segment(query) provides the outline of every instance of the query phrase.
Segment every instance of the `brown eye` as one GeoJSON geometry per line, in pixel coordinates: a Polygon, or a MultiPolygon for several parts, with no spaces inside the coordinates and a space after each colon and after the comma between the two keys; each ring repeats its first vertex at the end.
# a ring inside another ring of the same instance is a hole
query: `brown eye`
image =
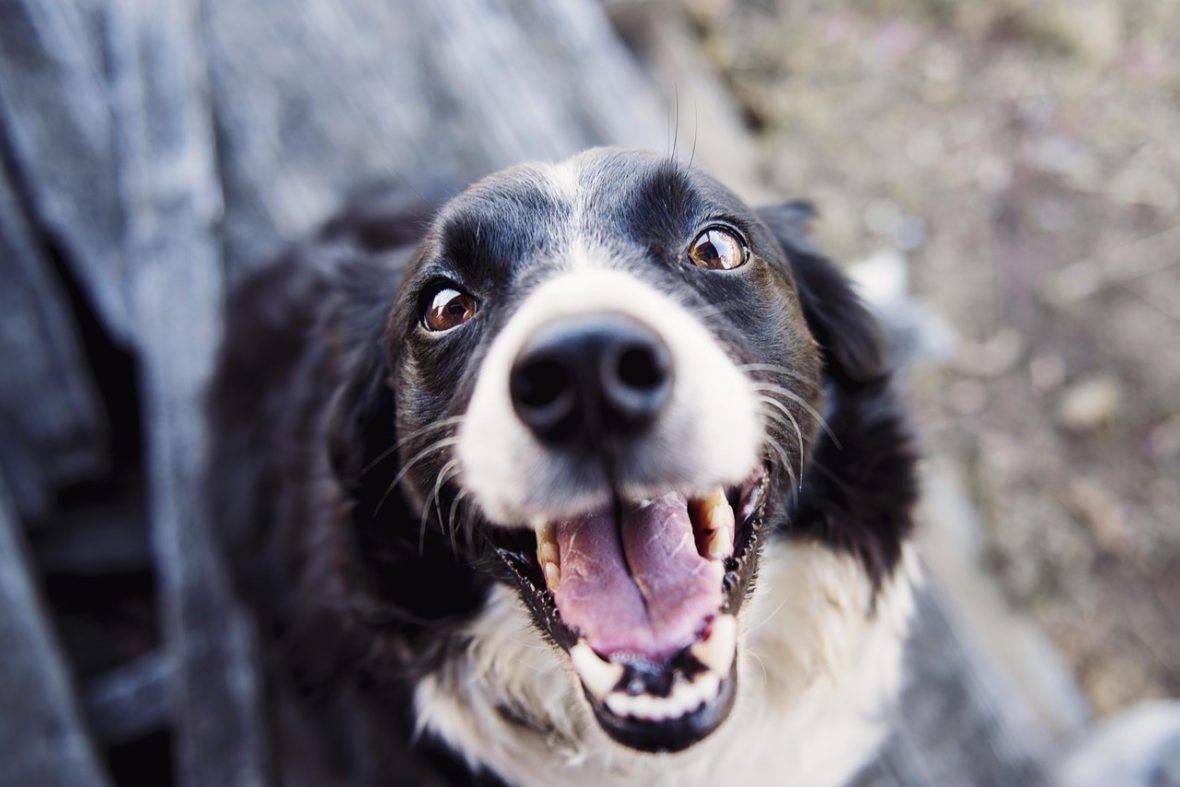
{"type": "Polygon", "coordinates": [[[700,232],[690,247],[689,255],[695,265],[701,268],[717,270],[727,270],[739,267],[747,261],[749,250],[740,237],[734,231],[719,227],[712,227],[700,232]]]}
{"type": "Polygon", "coordinates": [[[468,321],[477,313],[477,301],[471,296],[451,287],[443,287],[437,291],[429,301],[423,317],[424,326],[430,331],[441,332],[450,330],[468,321]]]}

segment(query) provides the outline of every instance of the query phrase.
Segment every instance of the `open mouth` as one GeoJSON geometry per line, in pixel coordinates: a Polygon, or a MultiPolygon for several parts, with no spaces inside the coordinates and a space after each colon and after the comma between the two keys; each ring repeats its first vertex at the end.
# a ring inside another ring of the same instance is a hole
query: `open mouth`
{"type": "Polygon", "coordinates": [[[765,506],[768,474],[760,467],[742,485],[690,498],[674,491],[653,499],[627,502],[567,519],[537,522],[533,531],[499,531],[498,548],[539,624],[568,654],[599,724],[616,742],[645,751],[680,751],[708,735],[726,718],[732,706],[736,688],[737,615],[758,557],[757,542],[765,506]]]}

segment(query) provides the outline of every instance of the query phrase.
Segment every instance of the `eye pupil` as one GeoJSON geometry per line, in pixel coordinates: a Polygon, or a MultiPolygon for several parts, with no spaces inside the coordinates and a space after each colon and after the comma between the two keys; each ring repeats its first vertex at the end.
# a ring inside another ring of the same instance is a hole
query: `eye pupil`
{"type": "Polygon", "coordinates": [[[442,287],[432,296],[423,316],[423,324],[429,330],[438,332],[450,330],[468,321],[475,315],[477,308],[475,298],[452,287],[442,287]]]}
{"type": "Polygon", "coordinates": [[[693,242],[689,254],[694,264],[701,268],[726,270],[738,267],[747,262],[748,250],[744,242],[732,231],[724,228],[714,227],[702,231],[693,242]]]}

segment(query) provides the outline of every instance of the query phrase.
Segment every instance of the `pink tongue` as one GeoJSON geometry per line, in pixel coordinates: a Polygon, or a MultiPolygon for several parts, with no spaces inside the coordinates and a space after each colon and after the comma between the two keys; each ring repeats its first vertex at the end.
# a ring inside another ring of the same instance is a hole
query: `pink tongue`
{"type": "Polygon", "coordinates": [[[693,640],[705,618],[718,610],[722,601],[720,564],[703,559],[697,550],[684,496],[673,493],[626,511],[621,529],[617,528],[608,510],[556,523],[561,575],[555,599],[564,622],[585,638],[600,655],[628,654],[655,661],[670,657],[693,640]]]}

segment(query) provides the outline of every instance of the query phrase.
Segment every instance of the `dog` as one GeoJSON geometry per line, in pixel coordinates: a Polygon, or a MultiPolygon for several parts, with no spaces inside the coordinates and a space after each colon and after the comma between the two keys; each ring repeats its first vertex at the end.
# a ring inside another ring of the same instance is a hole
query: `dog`
{"type": "Polygon", "coordinates": [[[208,485],[217,533],[235,580],[281,668],[313,703],[348,691],[391,756],[371,779],[397,781],[411,771],[454,782],[486,779],[511,784],[843,784],[873,755],[888,731],[887,712],[902,680],[902,654],[918,571],[908,543],[916,491],[914,446],[884,358],[881,330],[838,270],[813,247],[805,231],[812,212],[803,202],[752,210],[714,177],[656,154],[602,147],[560,162],[515,166],[477,182],[424,220],[362,200],[243,285],[233,298],[210,402],[213,437],[208,485]]]}

